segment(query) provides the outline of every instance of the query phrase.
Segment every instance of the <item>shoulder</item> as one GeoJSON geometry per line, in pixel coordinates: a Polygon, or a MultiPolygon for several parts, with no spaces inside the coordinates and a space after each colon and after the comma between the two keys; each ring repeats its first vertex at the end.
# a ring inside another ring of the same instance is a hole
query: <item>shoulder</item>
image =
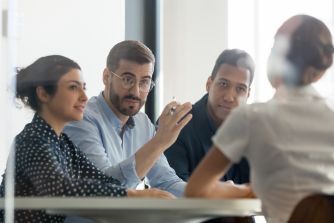
{"type": "Polygon", "coordinates": [[[177,139],[177,142],[181,142],[184,144],[195,145],[199,143],[201,142],[199,141],[205,140],[211,136],[212,136],[214,132],[210,129],[209,123],[206,116],[202,115],[197,112],[195,112],[191,111],[192,116],[193,115],[191,120],[186,124],[180,132],[180,133],[177,139]]]}
{"type": "Polygon", "coordinates": [[[84,113],[84,117],[88,119],[92,119],[100,117],[103,111],[103,110],[100,105],[99,100],[97,96],[93,96],[95,97],[90,98],[88,102],[87,103],[84,113]]]}
{"type": "Polygon", "coordinates": [[[248,131],[251,127],[256,126],[258,126],[259,122],[259,120],[262,120],[264,116],[264,104],[262,103],[255,103],[253,104],[247,104],[241,105],[234,109],[233,110],[228,116],[222,125],[217,129],[220,134],[234,131],[234,135],[235,134],[240,131],[248,131]]]}
{"type": "Polygon", "coordinates": [[[15,138],[15,143],[18,145],[25,143],[29,143],[32,142],[36,143],[39,142],[44,143],[42,142],[47,142],[47,139],[41,135],[39,131],[36,130],[32,123],[28,123],[24,128],[15,138]]]}
{"type": "Polygon", "coordinates": [[[19,134],[15,137],[15,149],[18,157],[19,156],[23,154],[21,153],[25,153],[27,155],[33,155],[33,154],[45,151],[46,147],[50,148],[50,143],[47,138],[33,132],[29,132],[25,131],[26,129],[19,134]]]}
{"type": "Polygon", "coordinates": [[[199,132],[202,130],[198,128],[195,126],[202,125],[202,127],[204,127],[198,118],[198,116],[194,115],[193,115],[192,119],[184,126],[179,135],[178,139],[181,138],[185,138],[183,139],[196,137],[197,134],[194,133],[199,132]]]}
{"type": "Polygon", "coordinates": [[[103,108],[103,107],[99,101],[99,100],[98,96],[93,96],[95,97],[90,98],[88,102],[84,111],[84,115],[82,120],[78,121],[71,122],[65,126],[66,131],[70,126],[74,127],[78,127],[82,128],[91,127],[98,125],[105,122],[104,116],[108,116],[103,108]]]}
{"type": "Polygon", "coordinates": [[[192,113],[200,113],[198,114],[205,112],[206,112],[207,105],[208,99],[208,94],[205,94],[205,95],[194,104],[193,103],[192,109],[192,113]]]}
{"type": "Polygon", "coordinates": [[[267,103],[252,103],[254,104],[249,104],[241,105],[234,109],[231,114],[233,116],[242,116],[250,118],[251,117],[255,117],[263,115],[266,111],[267,103]]]}
{"type": "Polygon", "coordinates": [[[182,132],[186,134],[193,132],[206,131],[209,127],[209,122],[208,117],[207,106],[208,94],[206,94],[192,106],[192,110],[189,112],[192,114],[192,118],[186,126],[182,129],[181,134],[182,132]]]}

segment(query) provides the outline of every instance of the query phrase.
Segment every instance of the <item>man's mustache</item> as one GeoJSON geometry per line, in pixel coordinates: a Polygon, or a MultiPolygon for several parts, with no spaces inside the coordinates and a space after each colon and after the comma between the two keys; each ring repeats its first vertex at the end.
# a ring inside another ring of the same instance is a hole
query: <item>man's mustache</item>
{"type": "Polygon", "coordinates": [[[125,99],[136,100],[140,102],[141,102],[141,99],[133,95],[128,95],[123,98],[125,99]]]}

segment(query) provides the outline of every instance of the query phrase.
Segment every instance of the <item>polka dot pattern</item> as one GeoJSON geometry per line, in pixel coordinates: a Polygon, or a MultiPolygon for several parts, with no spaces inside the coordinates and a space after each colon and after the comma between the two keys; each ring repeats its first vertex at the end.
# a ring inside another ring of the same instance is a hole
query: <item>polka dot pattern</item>
{"type": "MultiPolygon", "coordinates": [[[[117,197],[126,196],[126,189],[120,186],[120,182],[115,179],[106,176],[89,161],[84,154],[79,151],[66,134],[62,134],[58,137],[55,132],[41,117],[36,114],[32,122],[26,126],[22,132],[17,136],[15,141],[16,149],[16,157],[15,196],[25,196],[71,196],[75,197],[82,196],[110,196],[117,197]]],[[[64,221],[65,216],[48,215],[42,210],[38,211],[34,210],[20,210],[15,212],[15,222],[41,222],[56,223],[64,221]]],[[[0,190],[0,196],[3,197],[5,192],[4,187],[5,183],[3,179],[0,190]]],[[[5,174],[2,178],[5,179],[5,174]]]]}

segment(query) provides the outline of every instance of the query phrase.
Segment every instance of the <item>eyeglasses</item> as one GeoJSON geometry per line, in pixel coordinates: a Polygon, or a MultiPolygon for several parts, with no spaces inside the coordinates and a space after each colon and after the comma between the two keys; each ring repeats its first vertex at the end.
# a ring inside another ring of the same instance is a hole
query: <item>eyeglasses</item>
{"type": "MultiPolygon", "coordinates": [[[[134,76],[128,75],[126,75],[120,76],[113,72],[114,71],[109,70],[111,73],[121,80],[122,85],[125,89],[129,89],[135,86],[137,80],[134,76]]],[[[139,90],[143,92],[147,93],[151,91],[155,85],[155,84],[150,78],[146,78],[146,79],[139,80],[138,86],[139,84],[139,90]]]]}

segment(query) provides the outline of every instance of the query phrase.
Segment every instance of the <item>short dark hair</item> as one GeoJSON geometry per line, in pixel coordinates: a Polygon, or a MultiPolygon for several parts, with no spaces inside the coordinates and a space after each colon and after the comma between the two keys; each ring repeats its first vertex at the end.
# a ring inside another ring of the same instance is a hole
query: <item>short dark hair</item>
{"type": "Polygon", "coordinates": [[[59,80],[63,75],[67,73],[72,69],[77,69],[81,70],[80,66],[72,60],[66,57],[58,55],[50,55],[38,59],[30,65],[24,68],[17,69],[16,82],[16,98],[20,99],[24,104],[30,107],[35,111],[40,111],[40,103],[37,96],[36,92],[36,88],[39,86],[43,87],[49,95],[55,95],[57,88],[57,84],[59,80]]]}
{"type": "Polygon", "coordinates": [[[249,70],[250,74],[250,84],[252,83],[254,75],[255,65],[254,61],[253,60],[249,54],[245,51],[238,49],[226,49],[219,55],[217,59],[214,67],[211,74],[211,78],[214,79],[221,65],[226,64],[232,65],[237,67],[242,68],[249,70]]]}
{"type": "Polygon", "coordinates": [[[125,40],[115,45],[110,51],[107,58],[107,62],[106,64],[107,68],[113,71],[117,70],[120,62],[122,59],[126,60],[140,64],[152,63],[154,66],[155,60],[155,58],[151,50],[144,44],[138,41],[132,40],[125,40]]]}
{"type": "Polygon", "coordinates": [[[304,85],[303,79],[304,79],[303,75],[305,70],[309,67],[313,67],[319,70],[327,70],[332,64],[334,49],[332,43],[323,43],[321,39],[324,34],[331,37],[329,29],[323,22],[318,19],[308,15],[295,15],[283,23],[278,30],[275,36],[275,40],[273,50],[279,51],[281,49],[275,49],[282,45],[282,41],[287,41],[287,48],[285,53],[279,54],[284,57],[280,59],[290,62],[291,68],[292,70],[285,73],[283,77],[284,83],[297,86],[304,85]],[[325,57],[330,58],[326,62],[322,59],[325,57]]]}

